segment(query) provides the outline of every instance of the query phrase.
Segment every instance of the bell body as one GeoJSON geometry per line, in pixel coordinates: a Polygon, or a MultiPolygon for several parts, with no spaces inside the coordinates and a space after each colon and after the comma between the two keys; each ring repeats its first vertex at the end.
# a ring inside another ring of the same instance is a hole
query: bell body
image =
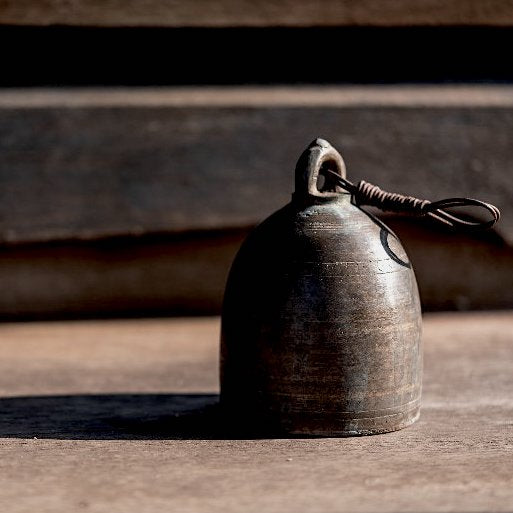
{"type": "MultiPolygon", "coordinates": [[[[252,232],[241,247],[230,272],[224,299],[221,341],[221,404],[232,417],[255,428],[279,434],[330,436],[345,436],[381,433],[400,429],[414,422],[419,416],[422,366],[420,305],[416,281],[407,256],[395,235],[382,223],[353,204],[349,195],[310,189],[305,193],[297,183],[292,202],[271,216],[252,232]]],[[[319,140],[310,147],[309,156],[320,170],[319,155],[333,155],[331,146],[319,140]]],[[[312,174],[311,166],[306,166],[306,174],[312,174]]]]}

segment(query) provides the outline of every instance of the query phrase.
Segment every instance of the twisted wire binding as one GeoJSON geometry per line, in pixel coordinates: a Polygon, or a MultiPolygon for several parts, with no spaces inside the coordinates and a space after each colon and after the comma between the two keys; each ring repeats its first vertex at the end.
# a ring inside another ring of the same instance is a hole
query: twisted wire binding
{"type": "Polygon", "coordinates": [[[432,202],[426,199],[422,199],[397,193],[391,193],[383,190],[379,187],[363,180],[356,185],[328,168],[324,170],[336,184],[350,193],[355,204],[359,206],[364,205],[376,207],[384,211],[388,211],[414,213],[422,216],[426,215],[449,226],[470,229],[487,229],[493,227],[500,218],[500,212],[498,208],[491,204],[472,198],[450,198],[432,202]],[[488,221],[472,221],[450,213],[444,209],[462,206],[474,206],[483,208],[492,214],[492,219],[488,221]]]}

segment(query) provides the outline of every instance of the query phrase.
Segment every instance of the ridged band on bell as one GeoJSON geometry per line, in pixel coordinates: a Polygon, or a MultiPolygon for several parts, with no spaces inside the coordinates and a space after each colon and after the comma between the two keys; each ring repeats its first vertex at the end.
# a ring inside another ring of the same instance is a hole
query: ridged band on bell
{"type": "Polygon", "coordinates": [[[323,187],[318,187],[318,176],[327,168],[345,178],[345,165],[339,153],[326,141],[317,138],[302,154],[296,167],[296,185],[292,201],[254,229],[243,244],[232,266],[225,291],[221,336],[221,405],[232,422],[269,433],[322,436],[346,436],[382,433],[403,428],[416,420],[419,414],[422,370],[421,315],[417,284],[409,260],[397,237],[381,222],[351,202],[351,196],[338,189],[327,172],[323,187]]]}

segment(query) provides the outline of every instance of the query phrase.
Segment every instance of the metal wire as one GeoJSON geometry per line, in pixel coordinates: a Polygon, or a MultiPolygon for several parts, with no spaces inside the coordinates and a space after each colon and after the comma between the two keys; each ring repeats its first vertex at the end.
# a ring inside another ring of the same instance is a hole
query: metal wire
{"type": "Polygon", "coordinates": [[[440,222],[455,228],[476,229],[485,229],[492,228],[500,218],[500,212],[498,208],[491,204],[473,198],[450,198],[432,202],[428,200],[386,191],[377,186],[362,180],[355,185],[335,172],[324,168],[323,172],[327,174],[332,182],[349,192],[352,196],[354,203],[359,206],[363,205],[374,206],[384,211],[405,212],[428,216],[440,222]],[[446,208],[473,206],[482,208],[490,212],[493,218],[488,221],[479,221],[469,220],[451,213],[446,208]]]}

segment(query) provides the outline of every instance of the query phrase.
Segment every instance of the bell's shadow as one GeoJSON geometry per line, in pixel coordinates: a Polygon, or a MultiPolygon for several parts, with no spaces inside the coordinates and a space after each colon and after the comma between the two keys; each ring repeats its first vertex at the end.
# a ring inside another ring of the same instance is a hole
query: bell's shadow
{"type": "Polygon", "coordinates": [[[83,440],[162,439],[226,439],[241,438],[242,432],[235,436],[221,416],[218,400],[219,396],[215,394],[106,394],[95,395],[33,396],[5,398],[0,399],[0,437],[83,440]]]}

